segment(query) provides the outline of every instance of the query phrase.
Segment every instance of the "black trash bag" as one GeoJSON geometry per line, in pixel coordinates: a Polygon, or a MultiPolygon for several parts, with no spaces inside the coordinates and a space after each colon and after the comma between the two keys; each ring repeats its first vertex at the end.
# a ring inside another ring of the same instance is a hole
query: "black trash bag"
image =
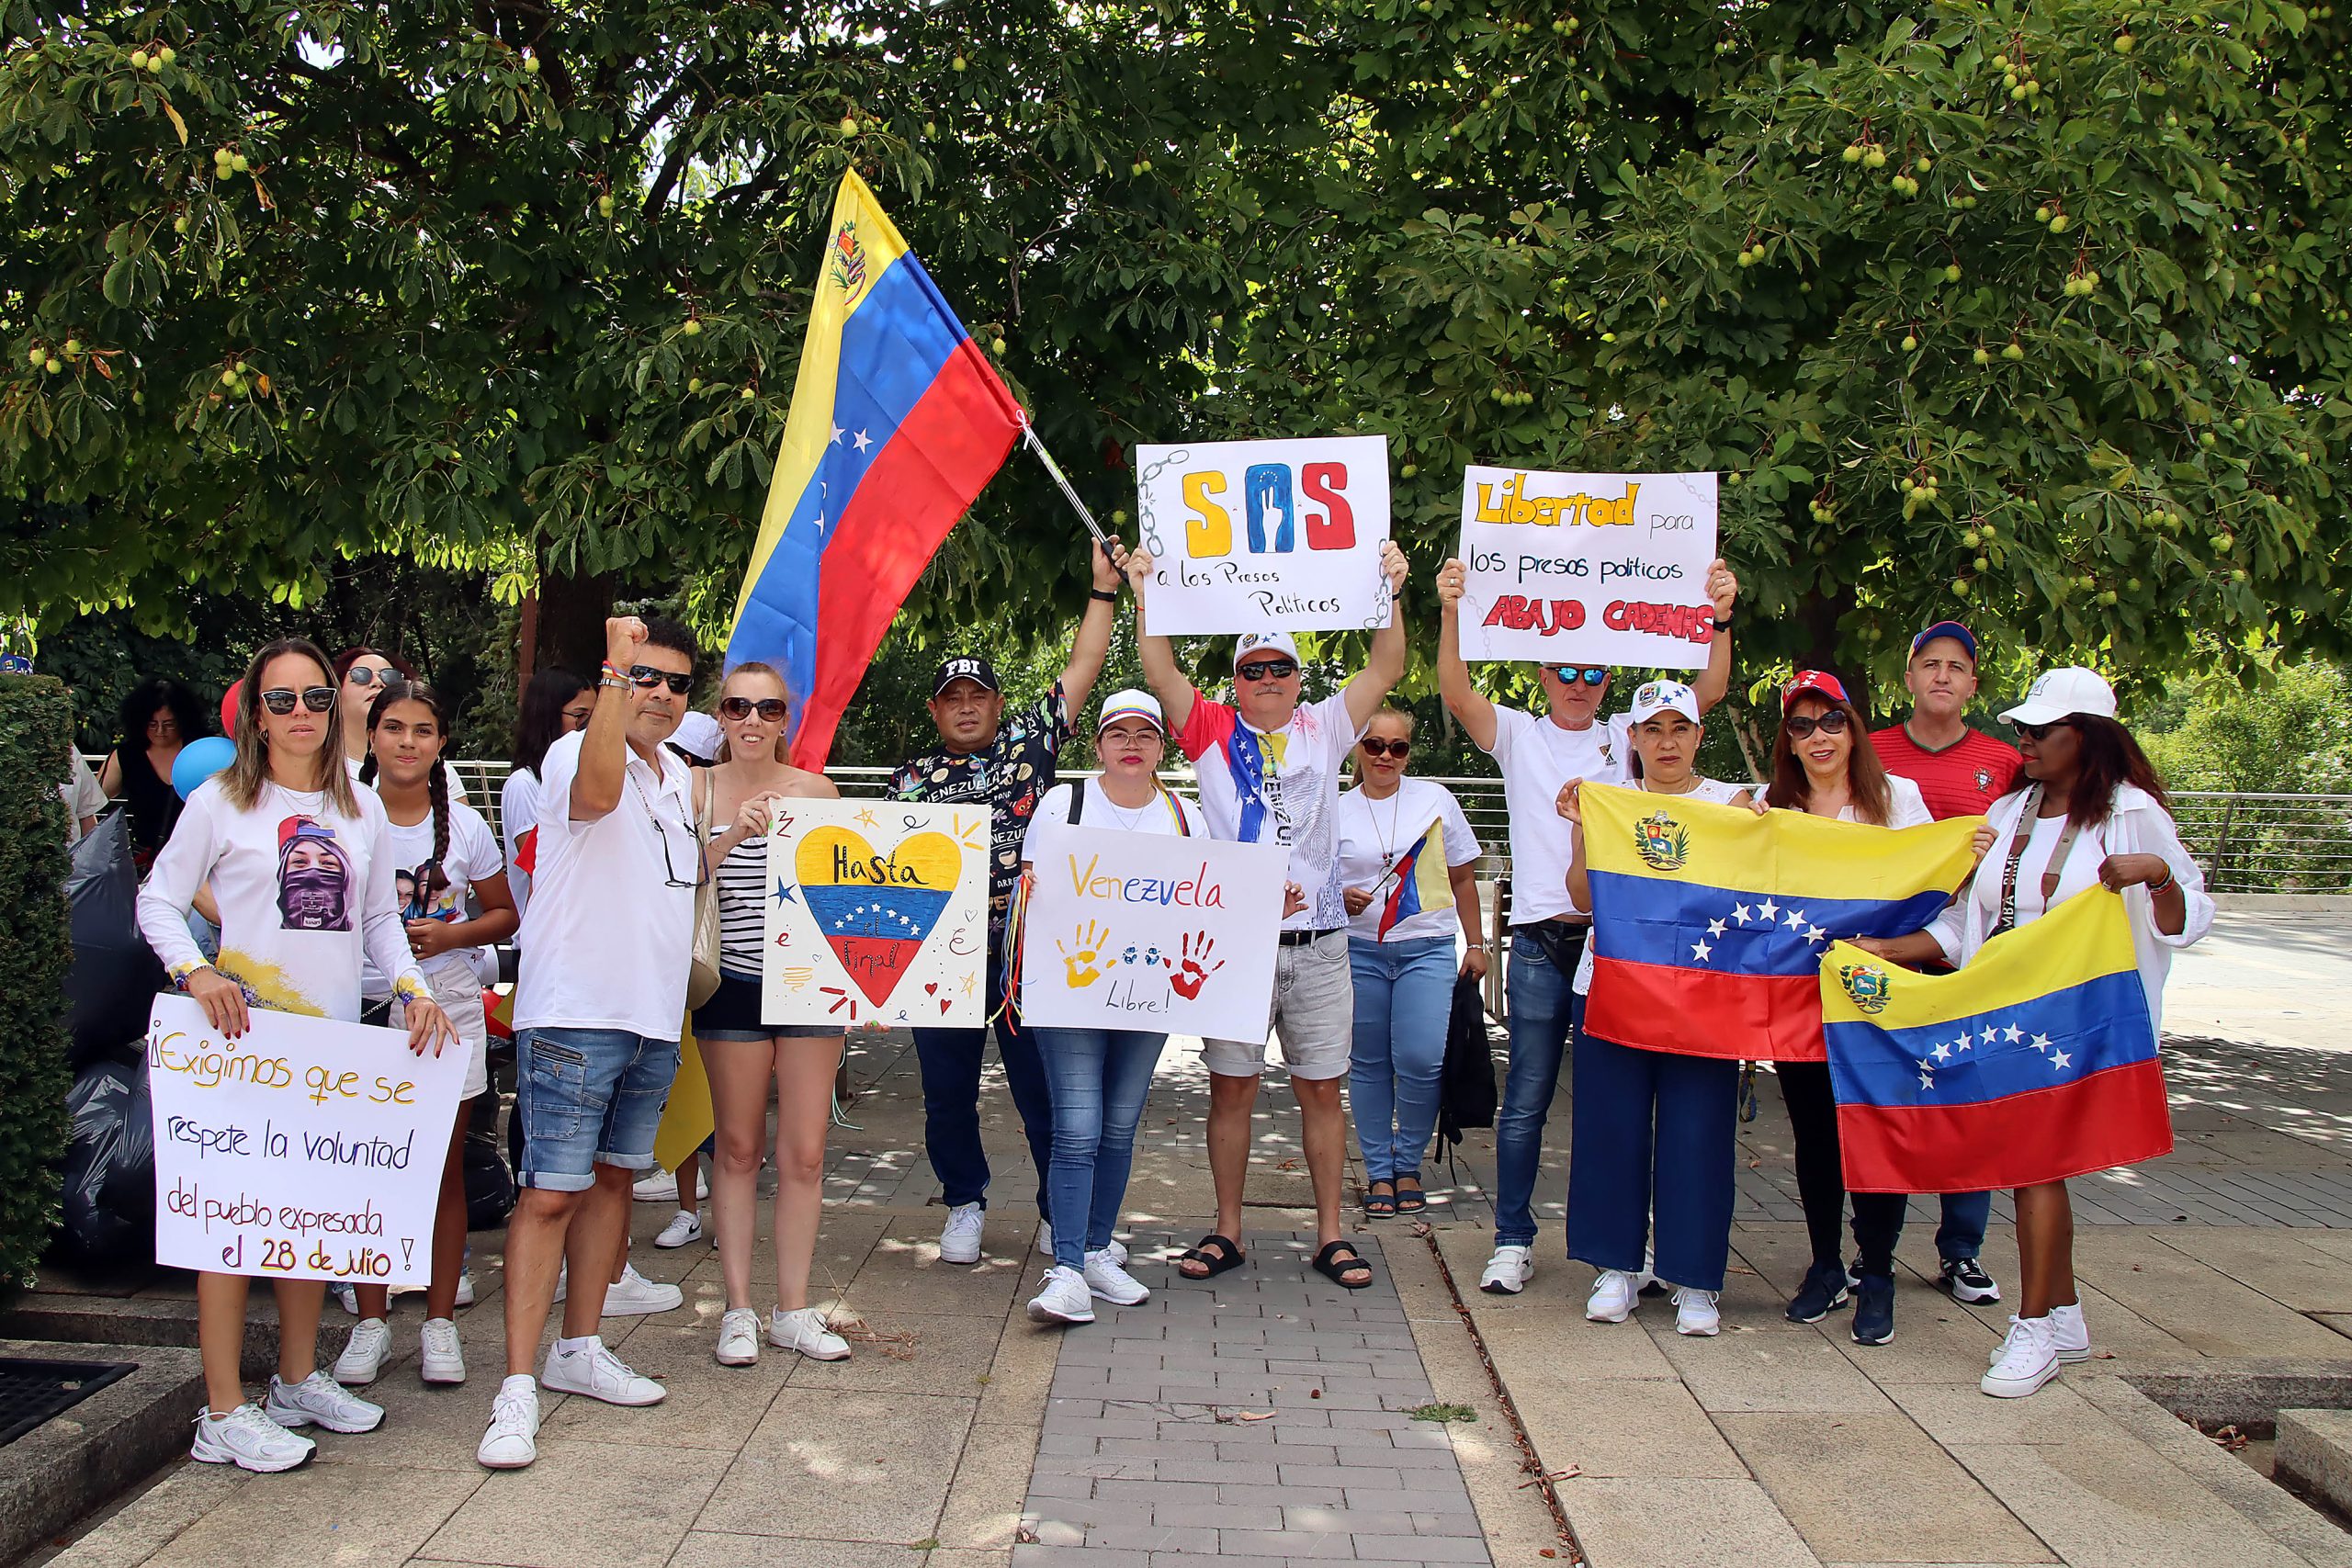
{"type": "Polygon", "coordinates": [[[64,886],[70,908],[74,960],[65,982],[71,1043],[69,1063],[76,1072],[98,1060],[128,1060],[136,1054],[148,1028],[152,1000],[167,984],[166,971],[138,932],[135,906],[140,880],[131,859],[128,811],[111,812],[74,847],[72,870],[64,886]]]}
{"type": "Polygon", "coordinates": [[[515,1182],[494,1130],[487,1134],[469,1130],[462,1146],[462,1166],[469,1230],[495,1229],[506,1224],[517,1201],[515,1182]]]}
{"type": "Polygon", "coordinates": [[[154,1246],[154,1156],[147,1066],[142,1055],[131,1061],[101,1060],[82,1070],[66,1097],[72,1132],[63,1162],[62,1224],[58,1242],[69,1256],[92,1264],[118,1265],[153,1262],[154,1246]]]}
{"type": "Polygon", "coordinates": [[[1442,1065],[1438,1130],[1441,1142],[1449,1148],[1461,1143],[1464,1129],[1493,1127],[1498,1109],[1498,1093],[1479,981],[1465,972],[1458,977],[1453,999],[1445,1050],[1442,1065]]]}

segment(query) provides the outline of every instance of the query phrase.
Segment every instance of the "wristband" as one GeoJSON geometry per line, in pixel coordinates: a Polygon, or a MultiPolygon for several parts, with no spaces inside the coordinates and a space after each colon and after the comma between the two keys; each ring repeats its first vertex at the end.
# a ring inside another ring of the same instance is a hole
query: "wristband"
{"type": "Polygon", "coordinates": [[[1111,604],[1115,604],[1119,596],[1116,591],[1106,591],[1099,589],[1093,589],[1090,591],[1090,598],[1094,601],[1111,604]]]}
{"type": "Polygon", "coordinates": [[[1730,630],[1733,623],[1731,617],[1727,616],[1718,619],[1712,619],[1711,624],[1713,629],[1719,632],[1730,630]]]}
{"type": "Polygon", "coordinates": [[[601,676],[598,683],[601,688],[611,688],[628,692],[633,683],[626,678],[612,671],[611,667],[607,664],[605,673],[601,676]]]}
{"type": "Polygon", "coordinates": [[[2151,883],[2147,885],[2152,896],[2160,892],[2173,886],[2177,880],[2171,866],[2165,862],[2164,879],[2160,882],[2151,883]]]}

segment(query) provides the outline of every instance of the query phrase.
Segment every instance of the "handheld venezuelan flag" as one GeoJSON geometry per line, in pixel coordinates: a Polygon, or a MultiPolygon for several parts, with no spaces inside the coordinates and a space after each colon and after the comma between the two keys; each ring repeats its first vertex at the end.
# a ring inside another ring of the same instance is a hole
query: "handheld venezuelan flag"
{"type": "Polygon", "coordinates": [[[906,593],[948,532],[1003,462],[1025,416],[857,173],[844,173],[837,196],[787,422],[727,650],[727,665],[763,660],[782,671],[794,696],[792,757],[797,766],[822,768],[840,718],[906,593]]]}
{"type": "Polygon", "coordinates": [[[1823,1060],[1818,976],[1823,953],[1839,937],[1907,934],[1928,926],[1973,869],[1971,837],[1981,818],[1960,818],[1897,830],[1776,809],[1763,814],[1682,796],[1589,784],[1581,791],[1587,863],[1591,883],[1593,978],[1583,1027],[1605,1040],[1670,1053],[1753,1060],[1823,1060]]]}
{"type": "Polygon", "coordinates": [[[1402,921],[1422,911],[1453,908],[1454,904],[1443,838],[1442,818],[1437,818],[1419,835],[1385,875],[1393,880],[1377,925],[1376,939],[1385,941],[1391,930],[1402,921]]]}
{"type": "Polygon", "coordinates": [[[1862,1191],[1939,1192],[2029,1186],[2147,1160],[2171,1151],[2173,1140],[2154,1025],[2136,964],[2128,912],[2118,894],[2094,886],[2065,900],[2038,920],[1991,939],[1960,972],[1922,976],[1839,942],[1823,963],[1819,985],[1847,1187],[1862,1191]]]}

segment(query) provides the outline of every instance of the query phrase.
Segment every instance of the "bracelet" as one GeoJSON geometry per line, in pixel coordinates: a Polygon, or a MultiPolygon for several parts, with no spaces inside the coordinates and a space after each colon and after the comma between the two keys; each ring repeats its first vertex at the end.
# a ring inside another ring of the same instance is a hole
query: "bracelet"
{"type": "Polygon", "coordinates": [[[631,688],[631,682],[625,679],[610,674],[605,674],[600,678],[599,684],[600,688],[610,688],[626,692],[631,688]]]}
{"type": "Polygon", "coordinates": [[[1712,628],[1718,632],[1731,630],[1732,623],[1732,618],[1727,616],[1720,619],[1711,619],[1712,628]]]}
{"type": "Polygon", "coordinates": [[[1110,604],[1115,604],[1119,597],[1117,591],[1106,591],[1099,589],[1091,589],[1090,593],[1091,600],[1110,604]]]}
{"type": "Polygon", "coordinates": [[[2174,886],[2177,880],[2171,866],[2165,862],[2164,881],[2147,884],[2148,889],[2152,896],[2174,886]]]}

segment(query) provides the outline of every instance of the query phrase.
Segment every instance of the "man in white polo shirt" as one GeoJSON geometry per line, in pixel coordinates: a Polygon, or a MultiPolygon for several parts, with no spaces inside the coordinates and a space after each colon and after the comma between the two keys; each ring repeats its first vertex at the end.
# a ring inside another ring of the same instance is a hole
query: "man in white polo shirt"
{"type": "MultiPolygon", "coordinates": [[[[1278,952],[1272,1020],[1301,1113],[1302,1138],[1317,1210],[1317,1270],[1349,1290],[1371,1284],[1372,1268],[1342,1235],[1340,1216],[1347,1134],[1340,1093],[1352,1045],[1352,992],[1342,890],[1336,876],[1340,774],[1346,757],[1405,671],[1407,644],[1400,604],[1373,637],[1367,666],[1329,699],[1301,706],[1301,665],[1295,642],[1285,632],[1250,632],[1236,644],[1234,705],[1205,699],[1180,670],[1167,637],[1149,635],[1144,592],[1153,567],[1148,552],[1128,561],[1139,604],[1138,638],[1142,666],[1185,753],[1196,764],[1200,804],[1214,838],[1290,845],[1292,893],[1278,952]]],[[[1238,1239],[1252,1116],[1267,1043],[1263,1039],[1204,1042],[1203,1060],[1211,1076],[1208,1146],[1217,1208],[1216,1229],[1182,1257],[1178,1268],[1188,1279],[1212,1278],[1245,1261],[1238,1239]]],[[[1383,547],[1382,564],[1394,599],[1406,578],[1406,558],[1392,540],[1383,547]]]]}
{"type": "Polygon", "coordinates": [[[518,1053],[516,1114],[526,1122],[525,1153],[505,1252],[507,1371],[477,1456],[487,1468],[522,1468],[535,1460],[539,1385],[628,1406],[659,1403],[663,1385],[635,1373],[602,1344],[598,1327],[608,1274],[626,1233],[632,1181],[653,1165],[653,1138],[678,1066],[699,857],[684,761],[662,747],[688,708],[696,651],[691,633],[674,621],[622,616],[607,621],[607,651],[589,726],[550,745],[539,769],[543,790],[537,859],[514,1013],[518,1053]],[[566,1255],[574,1261],[562,1330],[534,1382],[532,1365],[566,1255]]]}

